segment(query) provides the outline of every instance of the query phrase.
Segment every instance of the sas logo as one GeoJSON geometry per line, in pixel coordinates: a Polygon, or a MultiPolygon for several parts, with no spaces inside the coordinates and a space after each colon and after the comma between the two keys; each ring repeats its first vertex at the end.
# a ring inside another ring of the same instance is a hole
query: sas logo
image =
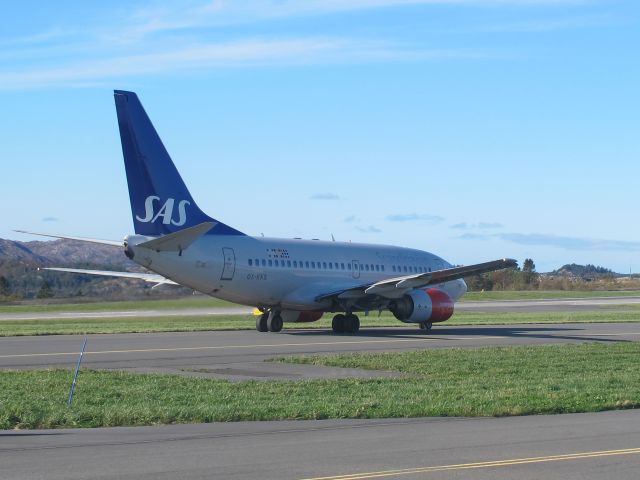
{"type": "Polygon", "coordinates": [[[160,206],[160,197],[156,196],[148,196],[145,201],[145,216],[142,218],[136,215],[136,220],[145,223],[153,223],[161,217],[162,217],[162,223],[166,225],[183,226],[186,222],[186,213],[185,209],[186,205],[190,205],[190,202],[186,200],[182,200],[178,202],[178,217],[177,221],[173,218],[175,199],[171,198],[167,199],[165,203],[160,207],[156,213],[154,207],[160,206]]]}

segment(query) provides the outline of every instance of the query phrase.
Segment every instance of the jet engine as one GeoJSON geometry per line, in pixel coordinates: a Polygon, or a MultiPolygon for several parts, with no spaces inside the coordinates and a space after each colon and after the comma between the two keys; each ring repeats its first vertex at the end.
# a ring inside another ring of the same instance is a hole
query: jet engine
{"type": "Polygon", "coordinates": [[[323,312],[319,311],[305,311],[283,310],[280,315],[285,323],[306,323],[313,322],[319,320],[323,316],[323,312]]]}
{"type": "Polygon", "coordinates": [[[296,323],[307,323],[314,322],[318,320],[323,316],[323,312],[313,311],[304,311],[299,313],[299,315],[296,321],[296,323]]]}
{"type": "Polygon", "coordinates": [[[445,321],[453,315],[454,309],[454,302],[445,292],[436,288],[430,288],[425,290],[417,289],[412,291],[401,298],[393,301],[388,308],[398,320],[407,323],[432,323],[445,321]]]}

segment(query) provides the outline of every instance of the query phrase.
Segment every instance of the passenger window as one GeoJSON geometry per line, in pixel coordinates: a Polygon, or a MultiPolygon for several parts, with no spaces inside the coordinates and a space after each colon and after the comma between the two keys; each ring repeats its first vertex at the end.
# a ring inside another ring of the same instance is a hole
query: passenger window
{"type": "Polygon", "coordinates": [[[332,264],[330,261],[328,265],[329,269],[332,269],[332,264]]]}
{"type": "Polygon", "coordinates": [[[252,266],[252,259],[249,259],[248,261],[248,265],[251,266],[252,266]]]}
{"type": "Polygon", "coordinates": [[[290,268],[291,268],[291,261],[289,260],[287,260],[287,267],[290,268]]]}
{"type": "Polygon", "coordinates": [[[366,271],[369,271],[369,264],[366,264],[365,267],[366,271]]]}
{"type": "Polygon", "coordinates": [[[271,267],[272,267],[272,261],[270,258],[268,261],[268,266],[271,267]]]}
{"type": "Polygon", "coordinates": [[[364,270],[364,268],[363,264],[360,264],[359,266],[359,270],[362,271],[364,270]]]}
{"type": "Polygon", "coordinates": [[[306,261],[305,264],[306,264],[306,268],[308,269],[310,268],[309,261],[306,261]]]}
{"type": "Polygon", "coordinates": [[[296,268],[297,268],[297,261],[293,261],[293,267],[296,268]]]}
{"type": "Polygon", "coordinates": [[[380,266],[378,265],[376,265],[375,268],[377,272],[380,271],[380,266]]]}
{"type": "Polygon", "coordinates": [[[327,269],[327,263],[325,262],[322,263],[322,268],[325,269],[327,269]]]}
{"type": "Polygon", "coordinates": [[[351,270],[352,266],[351,268],[351,263],[347,263],[347,269],[350,270],[351,270]]]}
{"type": "Polygon", "coordinates": [[[276,260],[274,260],[274,264],[276,268],[277,267],[279,266],[279,262],[276,258],[276,260]]]}
{"type": "Polygon", "coordinates": [[[341,270],[345,270],[345,264],[343,263],[339,264],[341,265],[341,270]]]}
{"type": "Polygon", "coordinates": [[[311,264],[311,268],[314,269],[315,269],[315,262],[312,261],[311,264]]]}
{"type": "Polygon", "coordinates": [[[266,260],[264,259],[262,259],[262,265],[263,267],[266,266],[266,260]]]}

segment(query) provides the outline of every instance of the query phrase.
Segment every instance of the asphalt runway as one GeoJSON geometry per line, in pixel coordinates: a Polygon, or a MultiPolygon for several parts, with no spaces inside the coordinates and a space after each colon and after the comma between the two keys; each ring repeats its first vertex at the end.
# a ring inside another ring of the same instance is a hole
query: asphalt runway
{"type": "MultiPolygon", "coordinates": [[[[595,297],[580,299],[553,299],[502,301],[478,301],[458,302],[455,307],[456,311],[499,312],[552,312],[596,310],[607,306],[640,305],[640,297],[595,297]]],[[[0,313],[0,321],[17,320],[42,320],[106,318],[151,317],[182,316],[237,315],[251,314],[253,309],[249,307],[231,307],[190,308],[180,309],[156,309],[91,312],[38,312],[16,313],[0,313]]]]}
{"type": "MultiPolygon", "coordinates": [[[[469,419],[451,418],[222,423],[123,428],[27,431],[0,431],[0,479],[201,479],[205,478],[347,480],[378,478],[482,479],[636,479],[640,470],[640,411],[620,411],[589,414],[469,419]]],[[[429,335],[410,327],[363,329],[359,335],[336,335],[326,330],[286,330],[278,334],[251,331],[96,335],[89,335],[83,368],[119,369],[140,372],[153,371],[236,380],[257,379],[292,380],[323,377],[381,376],[378,372],[265,362],[270,357],[294,354],[322,354],[357,351],[398,351],[415,349],[501,345],[639,341],[640,323],[592,324],[555,324],[456,327],[439,324],[429,335]]],[[[0,337],[0,369],[74,367],[82,341],[82,336],[0,337]]],[[[492,302],[494,308],[550,308],[538,302],[492,302]]],[[[553,308],[601,308],[591,300],[568,306],[567,301],[553,301],[553,308]]],[[[478,306],[467,304],[471,308],[487,309],[487,303],[478,306]]]]}
{"type": "Polygon", "coordinates": [[[629,410],[588,414],[468,419],[448,418],[381,420],[343,420],[201,424],[126,428],[33,431],[0,431],[0,479],[178,479],[280,479],[347,480],[380,478],[482,480],[500,478],[515,480],[559,479],[566,480],[637,480],[640,469],[640,411],[629,410]]]}
{"type": "MultiPolygon", "coordinates": [[[[429,335],[409,326],[364,329],[357,335],[337,335],[327,330],[310,329],[286,330],[276,334],[246,331],[89,335],[83,366],[87,368],[99,368],[176,373],[215,378],[246,379],[294,379],[322,376],[350,376],[358,373],[323,367],[286,365],[264,361],[273,357],[300,354],[326,354],[348,352],[402,351],[406,350],[451,347],[475,347],[491,345],[508,345],[634,341],[640,340],[640,323],[579,323],[575,324],[533,324],[482,326],[436,326],[429,335]]],[[[74,367],[84,337],[75,335],[0,337],[0,369],[74,367]]]]}

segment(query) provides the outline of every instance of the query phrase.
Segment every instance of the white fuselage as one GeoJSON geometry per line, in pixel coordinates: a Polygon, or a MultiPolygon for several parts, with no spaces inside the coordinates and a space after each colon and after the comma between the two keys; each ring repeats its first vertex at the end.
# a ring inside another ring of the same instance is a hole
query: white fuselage
{"type": "MultiPolygon", "coordinates": [[[[391,246],[294,239],[282,239],[228,235],[205,235],[181,252],[158,252],[136,245],[152,238],[133,234],[125,239],[134,261],[147,268],[181,284],[203,293],[240,304],[265,308],[279,308],[293,310],[326,310],[331,308],[330,302],[315,300],[319,296],[357,286],[371,284],[381,280],[450,268],[450,264],[436,255],[420,250],[391,246]]],[[[433,286],[445,291],[454,302],[466,292],[464,280],[455,280],[433,286]]],[[[368,306],[353,305],[353,311],[368,310],[368,306]]]]}

